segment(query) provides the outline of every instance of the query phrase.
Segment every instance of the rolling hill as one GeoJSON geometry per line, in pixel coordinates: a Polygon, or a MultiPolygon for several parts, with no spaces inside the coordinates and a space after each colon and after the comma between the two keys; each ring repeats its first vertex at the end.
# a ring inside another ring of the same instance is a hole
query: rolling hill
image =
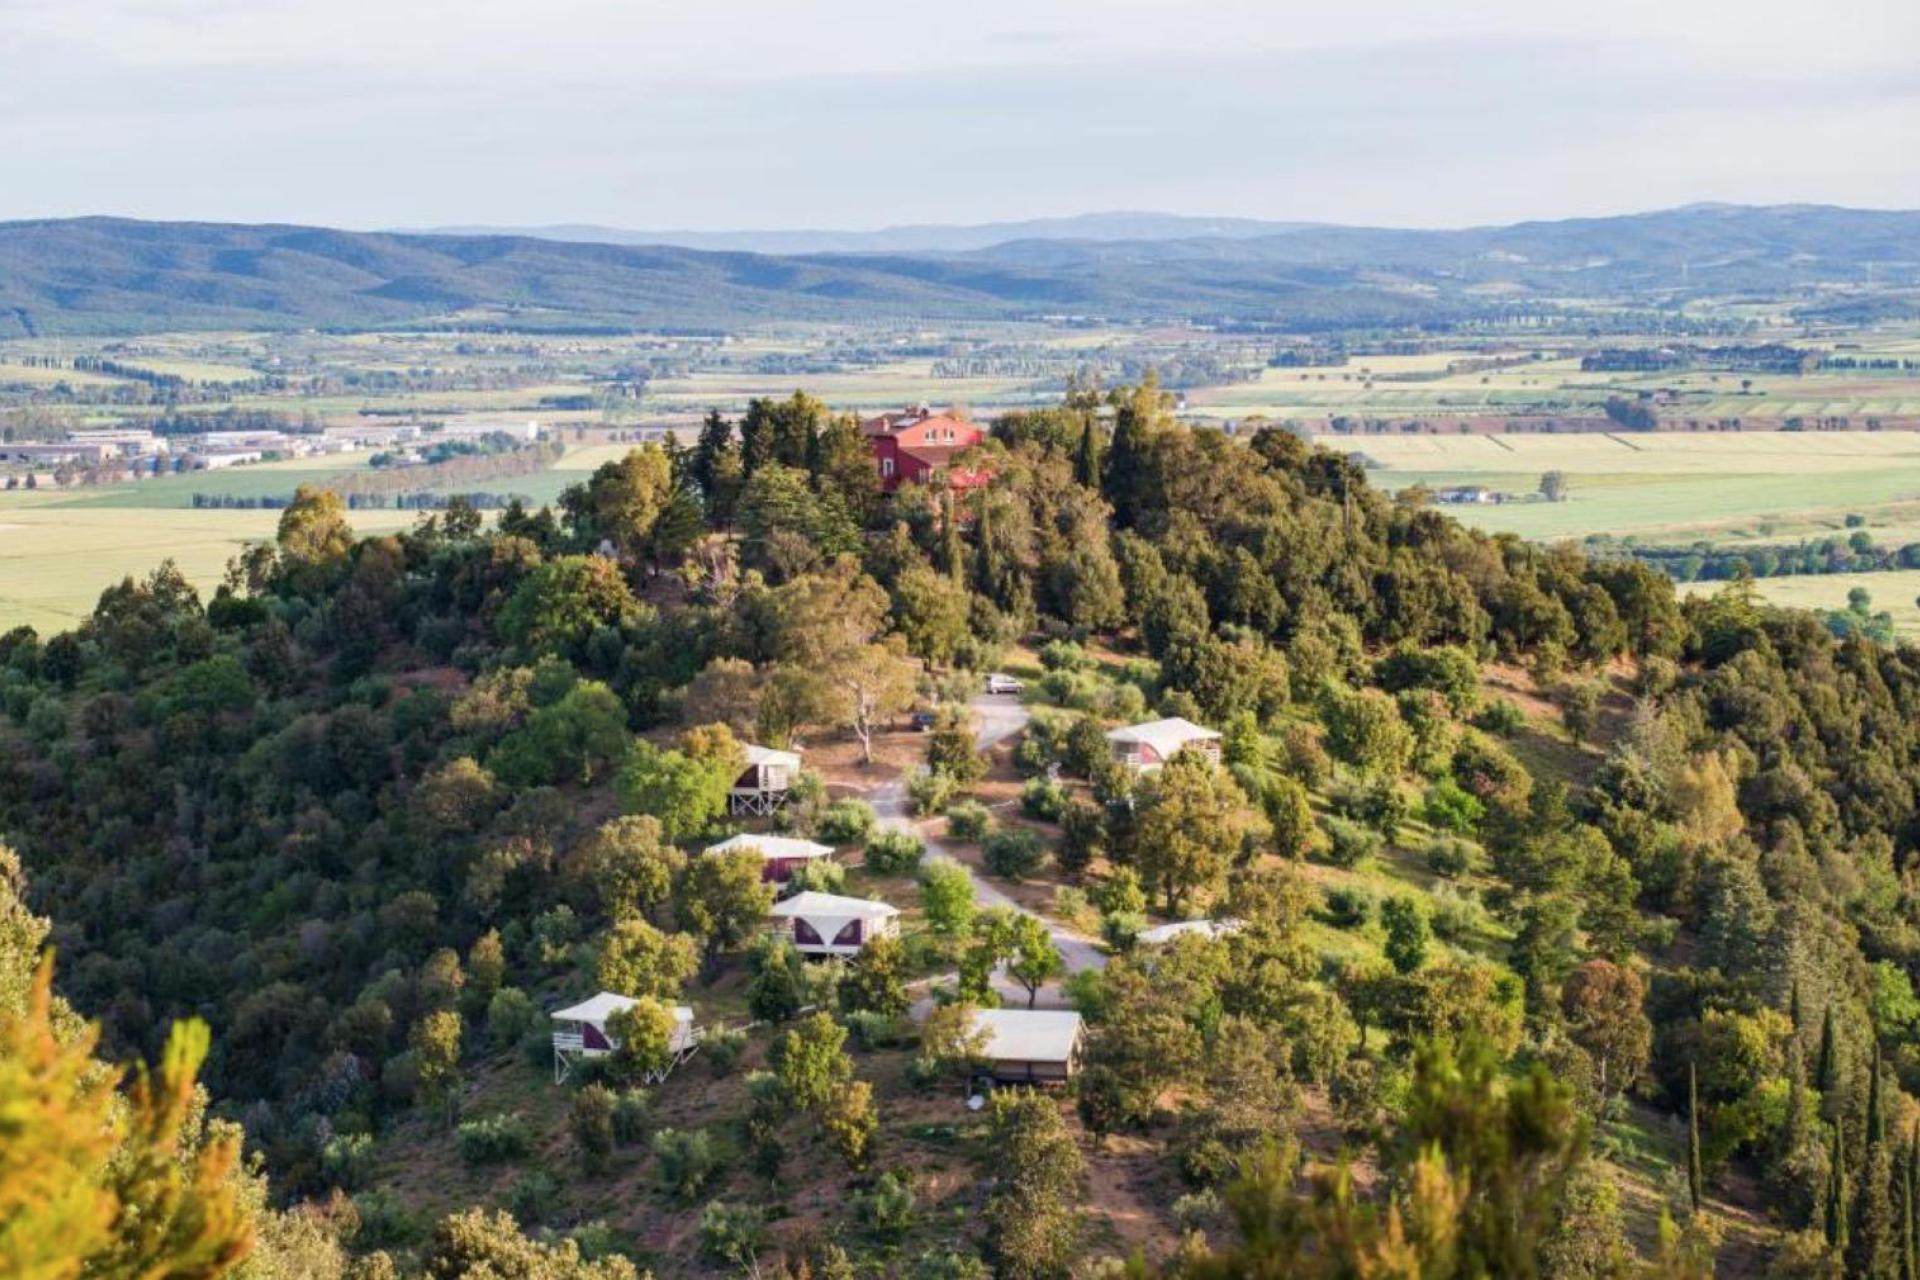
{"type": "Polygon", "coordinates": [[[100,217],[0,223],[0,336],[137,332],[176,329],[487,325],[526,329],[735,328],[762,322],[1000,319],[1072,314],[1127,320],[1181,319],[1267,323],[1299,330],[1450,323],[1600,297],[1654,303],[1684,295],[1765,292],[1783,296],[1829,287],[1896,289],[1920,284],[1920,214],[1795,205],[1764,208],[1707,205],[1640,215],[1440,231],[1298,225],[1261,235],[1217,234],[1127,239],[1025,237],[960,252],[775,254],[557,240],[518,235],[362,233],[299,226],[145,222],[100,217]]]}

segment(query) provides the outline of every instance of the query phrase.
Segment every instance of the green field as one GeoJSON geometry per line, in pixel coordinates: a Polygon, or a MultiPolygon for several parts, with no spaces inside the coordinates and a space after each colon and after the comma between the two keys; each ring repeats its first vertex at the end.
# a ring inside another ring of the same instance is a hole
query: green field
{"type": "Polygon", "coordinates": [[[1478,485],[1513,494],[1532,495],[1545,471],[1562,470],[1570,481],[1567,501],[1448,507],[1462,521],[1484,529],[1541,539],[1632,534],[1659,541],[1778,538],[1840,527],[1846,513],[1860,513],[1883,525],[1913,520],[1920,497],[1920,435],[1909,432],[1679,434],[1665,432],[1604,435],[1471,435],[1319,436],[1317,442],[1367,459],[1371,480],[1383,487],[1478,485]]]}
{"type": "MultiPolygon", "coordinates": [[[[1816,609],[1846,609],[1849,591],[1862,587],[1871,594],[1873,611],[1885,611],[1891,615],[1896,631],[1903,636],[1920,638],[1920,570],[1844,574],[1810,575],[1763,579],[1755,584],[1758,594],[1769,603],[1786,607],[1816,609]]],[[[1709,595],[1726,587],[1725,582],[1696,582],[1682,585],[1683,595],[1709,595]]]]}
{"type": "MultiPolygon", "coordinates": [[[[69,629],[90,612],[103,589],[126,575],[142,576],[170,557],[206,597],[218,585],[227,562],[250,542],[272,539],[280,514],[274,511],[209,511],[76,505],[34,500],[34,495],[7,495],[0,507],[0,631],[25,623],[46,634],[69,629]]],[[[356,512],[352,522],[360,533],[397,529],[413,523],[414,512],[356,512]]]]}

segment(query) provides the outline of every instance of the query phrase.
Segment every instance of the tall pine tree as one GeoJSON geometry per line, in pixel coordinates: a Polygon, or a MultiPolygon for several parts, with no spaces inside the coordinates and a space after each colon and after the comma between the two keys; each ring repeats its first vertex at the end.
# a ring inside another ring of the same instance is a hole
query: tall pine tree
{"type": "Polygon", "coordinates": [[[1700,1212],[1703,1198],[1703,1171],[1698,1113],[1697,1073],[1695,1065],[1690,1060],[1688,1082],[1688,1118],[1689,1128],[1688,1177],[1691,1208],[1696,1215],[1700,1212]]]}
{"type": "Polygon", "coordinates": [[[1828,1004],[1824,1012],[1821,1035],[1816,1060],[1814,1086],[1824,1097],[1831,1094],[1835,1083],[1837,1070],[1835,1036],[1832,1005],[1828,1004]]]}

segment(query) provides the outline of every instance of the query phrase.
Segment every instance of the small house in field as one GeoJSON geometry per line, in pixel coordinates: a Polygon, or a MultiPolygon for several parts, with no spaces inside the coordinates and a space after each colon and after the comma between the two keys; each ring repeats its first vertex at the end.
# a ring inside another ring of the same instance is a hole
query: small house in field
{"type": "Polygon", "coordinates": [[[777,919],[788,922],[793,943],[802,954],[826,956],[850,956],[858,954],[872,937],[897,936],[899,910],[885,902],[806,890],[775,905],[770,912],[777,919]]]}
{"type": "Polygon", "coordinates": [[[1155,771],[1183,750],[1193,750],[1208,755],[1217,763],[1221,755],[1221,734],[1180,717],[1162,719],[1112,730],[1106,733],[1115,761],[1138,772],[1155,771]]]}
{"type": "Polygon", "coordinates": [[[1241,922],[1234,920],[1196,919],[1164,924],[1143,930],[1135,936],[1136,944],[1146,946],[1164,945],[1184,936],[1199,936],[1211,939],[1216,939],[1238,931],[1241,922]]]}
{"type": "Polygon", "coordinates": [[[729,793],[729,810],[730,814],[771,815],[785,806],[793,780],[801,769],[801,756],[797,752],[778,750],[747,743],[745,747],[747,767],[734,782],[729,793]]]}
{"type": "MultiPolygon", "coordinates": [[[[563,1083],[575,1063],[583,1059],[606,1056],[620,1047],[620,1040],[607,1029],[609,1019],[634,1007],[639,1001],[619,994],[602,991],[589,999],[551,1014],[555,1084],[563,1083]]],[[[693,1053],[700,1040],[699,1029],[693,1024],[693,1010],[685,1005],[672,1008],[675,1026],[670,1042],[671,1060],[665,1069],[646,1075],[648,1083],[659,1083],[682,1061],[693,1053]]]]}
{"type": "Polygon", "coordinates": [[[1084,1032],[1080,1013],[1067,1010],[979,1009],[975,1016],[975,1030],[984,1033],[983,1055],[988,1063],[985,1071],[995,1083],[1063,1084],[1078,1073],[1084,1032]]]}
{"type": "Polygon", "coordinates": [[[750,848],[763,859],[763,880],[779,883],[788,881],[799,866],[817,859],[832,857],[833,850],[830,846],[804,839],[771,835],[739,834],[709,847],[706,854],[721,854],[750,848]]]}

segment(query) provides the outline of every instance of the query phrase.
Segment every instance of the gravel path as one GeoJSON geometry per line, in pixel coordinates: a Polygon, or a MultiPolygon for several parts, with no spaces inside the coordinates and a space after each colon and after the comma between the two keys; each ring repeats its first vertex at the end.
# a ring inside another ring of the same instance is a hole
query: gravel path
{"type": "MultiPolygon", "coordinates": [[[[1047,925],[1068,974],[1105,967],[1106,957],[1095,940],[1020,904],[981,874],[973,874],[975,903],[982,908],[1006,908],[1038,919],[1047,925]]],[[[1016,696],[980,694],[969,703],[976,723],[976,741],[980,750],[987,751],[1022,732],[1031,716],[1016,696]]],[[[867,795],[883,827],[910,832],[923,841],[929,853],[954,856],[952,847],[939,838],[925,834],[910,813],[904,776],[876,787],[867,795]]],[[[1026,1007],[1027,991],[998,971],[994,983],[1007,1006],[1026,1007]]],[[[1035,1007],[1066,1007],[1057,981],[1041,989],[1035,1007]]],[[[916,1017],[925,1012],[917,1003],[916,1017]]]]}

